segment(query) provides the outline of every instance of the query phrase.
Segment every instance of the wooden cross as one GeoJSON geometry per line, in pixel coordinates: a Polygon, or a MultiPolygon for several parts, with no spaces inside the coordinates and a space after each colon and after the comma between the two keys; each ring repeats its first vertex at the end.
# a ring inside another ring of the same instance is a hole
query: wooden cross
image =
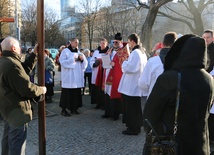
{"type": "Polygon", "coordinates": [[[0,22],[14,22],[15,21],[14,18],[8,17],[0,17],[0,22]]]}

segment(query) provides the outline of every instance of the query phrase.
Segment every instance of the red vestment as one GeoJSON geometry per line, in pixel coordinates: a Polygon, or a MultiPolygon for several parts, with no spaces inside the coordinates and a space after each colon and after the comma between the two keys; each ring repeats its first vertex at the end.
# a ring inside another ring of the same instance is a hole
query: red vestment
{"type": "Polygon", "coordinates": [[[96,78],[95,86],[98,86],[101,91],[102,89],[103,75],[103,70],[102,63],[102,59],[98,59],[100,60],[100,63],[98,67],[98,72],[96,78]]]}
{"type": "Polygon", "coordinates": [[[121,93],[118,92],[118,88],[120,81],[121,78],[123,73],[122,72],[122,68],[121,68],[123,61],[127,60],[130,53],[129,50],[129,46],[128,48],[127,43],[124,43],[124,46],[116,51],[116,53],[112,61],[113,62],[115,63],[114,67],[111,69],[108,75],[106,82],[106,84],[111,85],[112,85],[111,91],[110,98],[121,98],[121,93]]]}

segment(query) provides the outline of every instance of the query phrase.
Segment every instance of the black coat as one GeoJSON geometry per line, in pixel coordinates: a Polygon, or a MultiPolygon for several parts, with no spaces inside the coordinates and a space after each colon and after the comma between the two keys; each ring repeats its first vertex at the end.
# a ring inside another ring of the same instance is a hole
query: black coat
{"type": "MultiPolygon", "coordinates": [[[[178,72],[182,73],[181,74],[181,85],[180,104],[178,114],[178,129],[176,139],[178,143],[179,151],[179,155],[208,155],[210,150],[209,145],[208,122],[209,111],[210,107],[213,97],[213,86],[214,86],[212,77],[205,71],[206,57],[205,43],[203,39],[197,37],[188,39],[180,51],[179,55],[174,61],[169,69],[159,76],[151,93],[146,103],[144,110],[144,118],[149,120],[156,130],[160,135],[165,134],[172,134],[173,132],[175,113],[175,109],[177,90],[178,76],[178,72]],[[163,129],[163,123],[166,128],[166,133],[163,129]]],[[[151,129],[145,123],[145,127],[146,133],[151,129]]]]}
{"type": "Polygon", "coordinates": [[[214,64],[214,43],[210,43],[212,44],[208,45],[207,49],[208,57],[208,63],[207,72],[211,72],[213,70],[214,64]]]}

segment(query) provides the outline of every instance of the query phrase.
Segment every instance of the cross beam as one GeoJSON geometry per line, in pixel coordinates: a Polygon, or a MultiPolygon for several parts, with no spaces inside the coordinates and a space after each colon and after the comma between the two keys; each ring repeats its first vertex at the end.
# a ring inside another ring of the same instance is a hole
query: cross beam
{"type": "Polygon", "coordinates": [[[8,17],[0,17],[0,22],[14,22],[15,21],[14,18],[8,17]]]}

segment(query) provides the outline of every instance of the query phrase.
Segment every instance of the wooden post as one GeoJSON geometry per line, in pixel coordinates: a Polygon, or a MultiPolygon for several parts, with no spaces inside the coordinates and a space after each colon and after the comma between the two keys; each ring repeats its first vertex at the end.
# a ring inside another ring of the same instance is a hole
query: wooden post
{"type": "MultiPolygon", "coordinates": [[[[38,49],[38,83],[40,86],[44,86],[45,84],[45,80],[44,82],[45,77],[44,64],[44,41],[45,43],[44,34],[44,0],[37,0],[37,36],[39,48],[38,49]]],[[[39,121],[38,119],[39,131],[39,155],[46,155],[46,118],[45,105],[45,101],[43,101],[39,103],[38,108],[38,115],[39,121]]]]}

